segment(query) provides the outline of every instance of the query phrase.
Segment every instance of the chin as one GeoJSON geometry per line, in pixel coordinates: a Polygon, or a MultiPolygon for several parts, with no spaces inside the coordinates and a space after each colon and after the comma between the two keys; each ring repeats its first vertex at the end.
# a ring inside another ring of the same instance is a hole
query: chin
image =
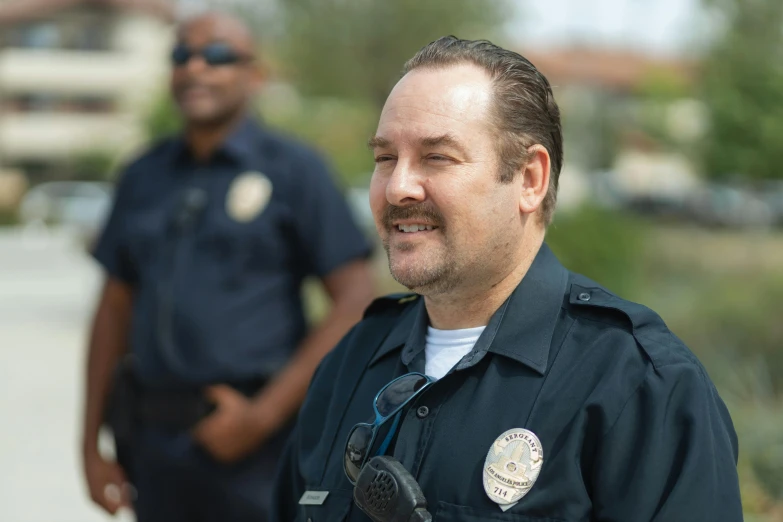
{"type": "Polygon", "coordinates": [[[425,294],[427,289],[438,287],[445,273],[442,267],[433,267],[423,266],[425,263],[413,263],[409,262],[396,264],[392,262],[390,265],[390,272],[392,276],[398,283],[415,292],[425,294]]]}
{"type": "Polygon", "coordinates": [[[224,120],[214,113],[206,111],[184,111],[184,117],[187,123],[197,125],[212,125],[220,122],[224,120]]]}

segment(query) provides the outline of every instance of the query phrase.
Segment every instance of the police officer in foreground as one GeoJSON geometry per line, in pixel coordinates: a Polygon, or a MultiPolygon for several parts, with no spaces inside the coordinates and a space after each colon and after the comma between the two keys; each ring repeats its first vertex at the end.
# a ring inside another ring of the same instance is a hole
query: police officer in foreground
{"type": "Polygon", "coordinates": [[[417,480],[435,521],[588,521],[732,522],[743,520],[736,469],[737,440],[728,411],[699,361],[651,310],[618,297],[596,283],[563,267],[543,241],[552,216],[563,155],[560,116],[548,81],[527,59],[492,44],[445,37],[423,48],[404,67],[405,74],[388,97],[371,144],[376,164],[370,188],[371,208],[395,279],[416,293],[377,299],[317,370],[286,452],[276,487],[275,521],[368,520],[352,502],[353,486],[369,459],[381,453],[393,457],[417,480]]]}
{"type": "Polygon", "coordinates": [[[111,514],[131,500],[128,483],[136,488],[133,507],[140,522],[265,521],[276,464],[311,377],[322,356],[357,322],[374,294],[367,259],[370,250],[321,159],[311,149],[271,131],[248,115],[251,99],[262,80],[250,33],[240,21],[221,14],[206,14],[182,24],[172,56],[172,91],[185,123],[183,136],[158,144],[126,169],[118,186],[115,205],[94,254],[107,273],[90,341],[83,448],[86,477],[92,499],[111,514]],[[333,304],[325,320],[308,334],[300,295],[302,279],[311,274],[320,277],[333,304]],[[108,460],[98,452],[97,435],[107,408],[121,464],[108,460]]]}

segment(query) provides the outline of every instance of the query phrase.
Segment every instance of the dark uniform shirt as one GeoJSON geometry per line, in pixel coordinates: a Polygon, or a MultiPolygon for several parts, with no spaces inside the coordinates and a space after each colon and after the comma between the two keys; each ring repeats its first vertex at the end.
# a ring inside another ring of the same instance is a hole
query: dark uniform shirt
{"type": "Polygon", "coordinates": [[[369,254],[370,246],[356,225],[345,200],[336,187],[323,161],[310,149],[290,139],[274,134],[247,118],[206,164],[194,161],[182,139],[166,140],[127,168],[118,186],[114,208],[93,254],[110,275],[132,285],[135,291],[130,343],[141,379],[153,384],[235,382],[265,378],[281,368],[305,334],[305,319],[300,296],[302,280],[308,275],[325,276],[343,264],[369,254]]]}
{"type": "MultiPolygon", "coordinates": [[[[620,299],[587,278],[567,271],[544,244],[526,276],[492,318],[472,350],[449,373],[418,396],[403,416],[392,453],[419,482],[435,521],[465,522],[494,521],[734,522],[742,520],[737,471],[737,439],[729,414],[701,364],[655,313],[645,307],[620,299]],[[513,428],[525,428],[539,437],[544,459],[539,476],[528,493],[506,513],[488,497],[483,485],[484,464],[490,447],[501,434],[513,428]]],[[[342,463],[347,436],[353,424],[373,419],[372,401],[378,391],[392,379],[410,371],[423,371],[427,315],[422,298],[376,300],[364,318],[323,362],[313,381],[278,475],[276,521],[338,522],[368,520],[352,502],[352,487],[344,474],[342,463]],[[298,505],[304,491],[329,491],[321,505],[298,505]]]]}

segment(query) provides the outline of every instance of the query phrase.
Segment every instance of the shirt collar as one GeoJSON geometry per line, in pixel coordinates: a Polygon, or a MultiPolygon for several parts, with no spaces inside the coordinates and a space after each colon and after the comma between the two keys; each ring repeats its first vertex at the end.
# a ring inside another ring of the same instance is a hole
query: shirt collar
{"type": "MultiPolygon", "coordinates": [[[[527,366],[541,374],[546,372],[552,339],[568,284],[568,271],[563,267],[547,245],[543,244],[526,275],[509,297],[494,314],[473,349],[457,366],[458,370],[472,366],[479,362],[487,352],[503,355],[527,366]]],[[[426,330],[428,319],[423,299],[419,299],[417,303],[408,309],[380,347],[371,361],[370,366],[390,352],[402,347],[402,362],[408,365],[424,350],[426,330]]]]}
{"type": "MultiPolygon", "coordinates": [[[[215,155],[225,155],[230,160],[242,165],[252,163],[252,159],[259,146],[259,139],[265,135],[261,124],[253,118],[248,116],[242,119],[239,123],[230,133],[222,145],[216,151],[215,155]]],[[[183,135],[179,135],[174,141],[172,158],[175,163],[191,161],[193,160],[183,135]]]]}

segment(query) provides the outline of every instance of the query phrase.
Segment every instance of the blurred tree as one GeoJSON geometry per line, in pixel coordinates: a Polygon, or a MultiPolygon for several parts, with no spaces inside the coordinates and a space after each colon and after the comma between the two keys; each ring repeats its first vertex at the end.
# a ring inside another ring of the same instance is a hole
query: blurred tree
{"type": "Polygon", "coordinates": [[[662,69],[654,69],[647,72],[641,83],[635,90],[635,94],[638,99],[643,100],[639,107],[637,119],[633,124],[639,124],[646,133],[656,141],[680,152],[687,154],[693,151],[689,143],[683,144],[672,135],[669,120],[669,110],[677,103],[693,97],[693,86],[681,76],[670,71],[662,69]]]}
{"type": "Polygon", "coordinates": [[[378,107],[382,106],[391,88],[398,78],[403,64],[422,46],[442,36],[452,34],[464,38],[495,39],[501,21],[510,8],[504,0],[427,0],[368,1],[364,0],[284,0],[281,5],[285,30],[282,44],[281,65],[304,94],[366,100],[378,107]]]}
{"type": "Polygon", "coordinates": [[[703,98],[710,111],[711,126],[703,151],[706,176],[720,179],[738,176],[754,180],[768,178],[783,178],[783,82],[783,3],[779,0],[704,0],[705,4],[719,13],[725,22],[726,32],[715,44],[704,65],[703,78],[703,98]]]}
{"type": "Polygon", "coordinates": [[[111,178],[117,158],[117,154],[107,150],[96,149],[82,152],[75,155],[71,158],[69,168],[72,179],[83,181],[106,181],[111,178]]]}
{"type": "Polygon", "coordinates": [[[546,241],[566,268],[581,273],[606,287],[623,298],[634,300],[639,293],[642,282],[643,260],[645,255],[644,247],[648,234],[648,227],[645,223],[626,214],[596,207],[586,206],[575,211],[558,214],[547,232],[546,241]]]}
{"type": "Polygon", "coordinates": [[[147,139],[151,142],[156,141],[166,136],[176,133],[180,128],[181,123],[178,111],[167,90],[158,95],[150,107],[144,118],[144,127],[147,139]]]}

